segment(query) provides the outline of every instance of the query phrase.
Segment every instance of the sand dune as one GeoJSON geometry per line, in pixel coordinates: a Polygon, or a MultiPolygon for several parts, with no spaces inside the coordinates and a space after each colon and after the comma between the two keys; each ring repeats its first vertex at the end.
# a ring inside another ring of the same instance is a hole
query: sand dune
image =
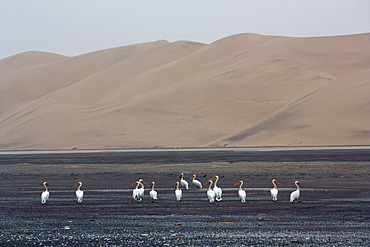
{"type": "Polygon", "coordinates": [[[140,148],[153,147],[189,147],[289,145],[360,145],[369,144],[370,136],[370,50],[370,34],[313,38],[298,38],[267,36],[252,34],[239,34],[222,39],[210,44],[202,44],[188,41],[174,42],[161,41],[109,49],[74,57],[38,52],[23,53],[1,60],[0,113],[0,149],[140,148]]]}

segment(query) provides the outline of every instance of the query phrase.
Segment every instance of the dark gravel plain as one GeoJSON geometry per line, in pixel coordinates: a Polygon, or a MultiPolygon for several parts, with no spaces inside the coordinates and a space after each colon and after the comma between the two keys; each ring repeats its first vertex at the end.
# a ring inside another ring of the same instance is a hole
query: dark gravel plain
{"type": "MultiPolygon", "coordinates": [[[[155,159],[149,162],[141,161],[136,163],[134,157],[126,160],[119,155],[120,162],[112,162],[114,154],[96,154],[77,159],[73,156],[53,155],[20,156],[0,155],[0,246],[370,246],[370,187],[368,183],[370,172],[369,151],[363,153],[360,161],[342,160],[337,162],[335,154],[331,159],[328,154],[323,160],[310,161],[305,154],[301,154],[302,161],[287,161],[286,153],[279,160],[276,153],[265,153],[265,160],[254,161],[250,153],[247,158],[219,158],[221,154],[207,158],[195,153],[193,159],[187,153],[186,160],[169,160],[165,153],[155,155],[155,159]],[[174,187],[182,171],[189,182],[191,175],[197,174],[199,180],[205,182],[216,174],[220,176],[219,186],[223,189],[223,201],[213,204],[207,204],[206,189],[198,190],[190,184],[190,190],[183,190],[183,201],[177,204],[174,194],[174,187]],[[151,204],[147,189],[143,203],[131,202],[131,186],[138,178],[143,178],[148,184],[155,180],[159,198],[157,202],[151,204]],[[294,180],[298,180],[306,187],[301,190],[301,203],[289,203],[289,193],[295,189],[294,180]],[[44,180],[55,186],[50,191],[50,205],[41,205],[40,197],[44,180]],[[82,205],[77,204],[72,186],[79,181],[83,182],[85,195],[82,205]],[[281,183],[278,202],[272,202],[269,193],[273,176],[281,183]],[[243,179],[247,193],[247,203],[241,205],[237,196],[237,187],[233,185],[243,179]],[[93,162],[97,157],[99,162],[93,162]],[[274,155],[272,162],[270,155],[274,155]]],[[[297,150],[293,155],[295,160],[299,154],[297,150]]]]}

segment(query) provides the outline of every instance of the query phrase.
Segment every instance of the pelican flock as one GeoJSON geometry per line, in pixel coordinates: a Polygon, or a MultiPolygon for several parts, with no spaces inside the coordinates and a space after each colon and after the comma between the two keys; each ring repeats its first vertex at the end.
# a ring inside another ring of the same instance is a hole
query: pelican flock
{"type": "Polygon", "coordinates": [[[274,186],[275,187],[271,189],[270,192],[273,201],[277,201],[278,192],[277,185],[281,185],[280,183],[275,180],[277,179],[273,179],[272,182],[272,183],[274,186]]]}
{"type": "MultiPolygon", "coordinates": [[[[196,189],[202,189],[204,186],[209,185],[207,191],[207,198],[209,203],[219,202],[222,201],[222,189],[216,184],[219,180],[219,176],[215,176],[207,181],[203,186],[196,178],[195,174],[191,179],[193,184],[196,186],[196,189]]],[[[135,186],[132,192],[132,201],[141,202],[144,196],[144,190],[145,186],[150,187],[149,195],[152,202],[158,201],[158,194],[155,188],[155,181],[152,182],[151,186],[145,183],[143,179],[140,179],[130,186],[135,186]]],[[[183,177],[183,172],[180,176],[180,181],[176,182],[175,190],[174,192],[177,203],[182,201],[183,192],[181,186],[188,189],[188,184],[183,177]]],[[[297,189],[290,194],[290,202],[294,202],[296,200],[300,202],[299,198],[300,196],[300,188],[304,188],[298,181],[294,181],[297,189]]],[[[241,203],[245,203],[247,195],[246,191],[242,188],[243,186],[243,181],[241,180],[233,186],[239,186],[238,193],[239,198],[241,203]]],[[[49,203],[49,194],[48,187],[54,187],[45,181],[42,185],[45,187],[45,191],[41,195],[41,204],[49,203]]],[[[77,188],[75,193],[78,203],[82,203],[84,192],[81,190],[82,182],[79,182],[71,188],[77,188]]],[[[272,183],[274,187],[270,190],[271,196],[273,201],[277,201],[278,194],[278,190],[277,185],[282,185],[273,178],[272,183]]]]}
{"type": "Polygon", "coordinates": [[[42,191],[41,198],[41,204],[45,204],[47,201],[49,204],[49,195],[48,186],[50,187],[54,187],[46,182],[44,182],[43,185],[45,187],[45,191],[43,193],[42,191]]]}
{"type": "Polygon", "coordinates": [[[235,186],[239,185],[239,188],[238,193],[241,203],[245,203],[246,201],[246,191],[242,189],[243,183],[243,181],[239,181],[239,182],[235,184],[235,186]]]}
{"type": "Polygon", "coordinates": [[[78,182],[77,184],[72,187],[75,188],[77,187],[76,194],[77,201],[78,203],[82,203],[83,197],[84,192],[80,189],[82,185],[82,182],[78,182]]]}

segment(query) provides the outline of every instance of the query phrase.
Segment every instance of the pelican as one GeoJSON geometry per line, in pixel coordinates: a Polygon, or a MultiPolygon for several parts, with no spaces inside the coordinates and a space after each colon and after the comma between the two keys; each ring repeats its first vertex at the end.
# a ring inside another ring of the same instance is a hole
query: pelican
{"type": "Polygon", "coordinates": [[[132,199],[140,202],[141,201],[143,200],[144,192],[144,185],[148,186],[149,187],[143,180],[144,179],[138,179],[140,180],[130,186],[135,186],[136,184],[136,188],[133,191],[132,195],[132,199]],[[140,188],[138,187],[141,186],[140,188]]]}
{"type": "Polygon", "coordinates": [[[239,182],[235,184],[235,186],[239,185],[238,195],[239,195],[241,203],[245,203],[246,201],[246,191],[242,189],[243,183],[243,181],[239,181],[239,182]]]}
{"type": "Polygon", "coordinates": [[[299,182],[300,181],[295,181],[295,184],[297,188],[297,190],[293,191],[290,195],[290,202],[294,202],[292,201],[297,200],[299,202],[300,202],[299,198],[300,194],[300,190],[299,187],[304,188],[299,182]]]}
{"type": "Polygon", "coordinates": [[[281,185],[280,183],[275,180],[277,179],[273,179],[272,182],[273,186],[274,184],[274,189],[273,187],[270,191],[272,198],[273,201],[277,201],[278,191],[277,186],[278,185],[276,184],[281,185]]]}
{"type": "Polygon", "coordinates": [[[219,179],[219,176],[216,175],[215,177],[210,180],[215,181],[213,191],[214,189],[214,191],[216,195],[216,201],[222,201],[222,190],[221,188],[217,186],[217,183],[219,179]]]}
{"type": "Polygon", "coordinates": [[[182,187],[186,188],[188,190],[189,189],[188,184],[188,182],[187,181],[183,179],[183,173],[181,173],[180,178],[181,178],[180,182],[181,182],[182,187]]]}
{"type": "Polygon", "coordinates": [[[182,196],[182,191],[179,187],[179,182],[176,182],[175,191],[176,200],[179,202],[181,202],[182,196]]]}
{"type": "Polygon", "coordinates": [[[82,182],[78,182],[77,184],[72,187],[72,188],[76,188],[77,186],[76,195],[77,201],[78,203],[82,203],[83,197],[84,192],[81,190],[80,189],[81,185],[82,187],[82,182]]]}
{"type": "MultiPolygon", "coordinates": [[[[137,181],[137,182],[131,185],[132,186],[136,186],[132,193],[132,201],[137,200],[138,200],[139,188],[138,190],[139,185],[139,181],[137,181]]],[[[142,200],[141,198],[140,202],[142,200]]]]}
{"type": "Polygon", "coordinates": [[[152,185],[150,187],[151,190],[150,190],[149,194],[152,200],[152,202],[155,202],[157,199],[157,191],[154,190],[155,182],[152,182],[152,185]]]}
{"type": "Polygon", "coordinates": [[[192,179],[191,177],[192,182],[197,188],[202,189],[202,185],[200,181],[198,180],[196,180],[196,175],[193,175],[192,179]]]}
{"type": "Polygon", "coordinates": [[[47,202],[49,203],[49,194],[48,187],[46,186],[52,187],[54,187],[46,182],[44,182],[43,185],[45,187],[45,191],[43,193],[42,191],[41,198],[41,203],[44,204],[47,202]]]}
{"type": "Polygon", "coordinates": [[[213,203],[215,199],[215,191],[211,188],[213,183],[213,182],[214,181],[210,180],[205,184],[203,185],[205,186],[209,184],[209,187],[207,191],[207,195],[209,203],[213,203]]]}

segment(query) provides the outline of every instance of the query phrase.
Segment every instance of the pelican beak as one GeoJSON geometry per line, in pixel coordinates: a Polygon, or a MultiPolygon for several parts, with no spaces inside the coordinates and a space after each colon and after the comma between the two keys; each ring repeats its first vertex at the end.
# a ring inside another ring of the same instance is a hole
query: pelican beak
{"type": "Polygon", "coordinates": [[[130,186],[131,187],[136,186],[138,183],[135,183],[130,186]]]}
{"type": "Polygon", "coordinates": [[[213,181],[214,181],[218,178],[215,177],[213,178],[209,179],[213,181]]]}
{"type": "Polygon", "coordinates": [[[152,187],[143,181],[141,182],[148,187],[152,187]]]}
{"type": "Polygon", "coordinates": [[[210,181],[206,183],[202,186],[205,186],[211,183],[210,181]]]}
{"type": "Polygon", "coordinates": [[[275,181],[276,184],[281,185],[283,184],[278,183],[280,182],[275,181]]]}
{"type": "Polygon", "coordinates": [[[79,186],[79,184],[77,184],[72,187],[73,188],[75,188],[79,186]]]}
{"type": "Polygon", "coordinates": [[[300,184],[301,183],[296,183],[302,188],[303,188],[305,187],[300,184]]]}
{"type": "Polygon", "coordinates": [[[241,182],[237,183],[233,186],[241,185],[241,182]]]}
{"type": "Polygon", "coordinates": [[[194,176],[192,176],[191,180],[195,178],[195,174],[194,176]]]}
{"type": "Polygon", "coordinates": [[[44,185],[50,186],[48,187],[53,187],[53,186],[47,183],[44,185]]]}

